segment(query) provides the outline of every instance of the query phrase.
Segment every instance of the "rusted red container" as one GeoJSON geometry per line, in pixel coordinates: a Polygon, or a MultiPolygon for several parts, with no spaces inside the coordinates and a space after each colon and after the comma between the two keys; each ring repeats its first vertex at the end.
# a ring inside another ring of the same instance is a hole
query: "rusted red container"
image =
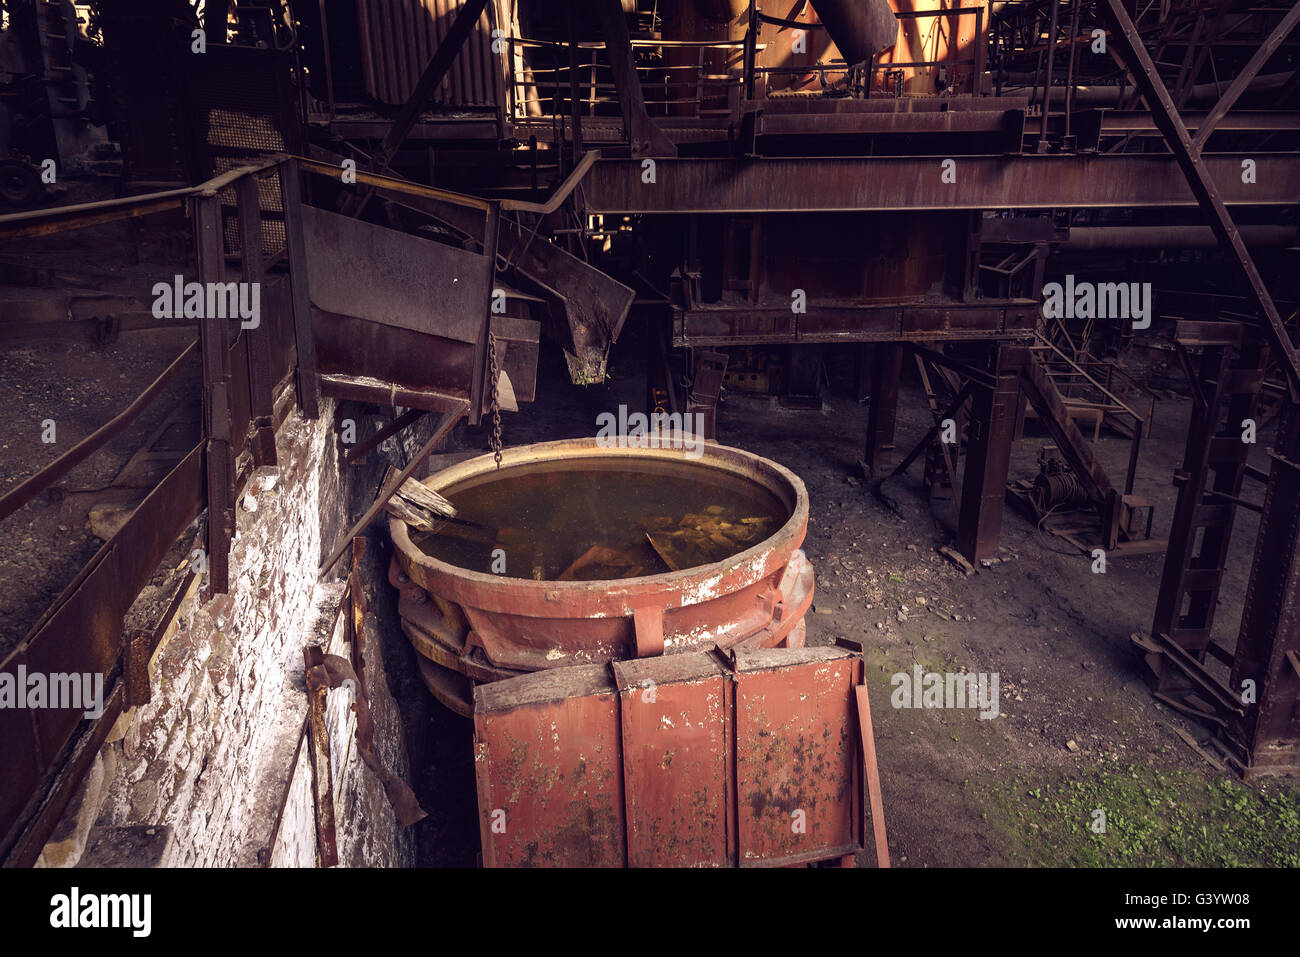
{"type": "MultiPolygon", "coordinates": [[[[434,558],[413,544],[405,521],[389,519],[394,553],[389,579],[400,592],[399,611],[405,633],[421,656],[421,673],[433,694],[459,713],[470,715],[473,685],[557,667],[604,663],[707,648],[802,647],[805,615],[814,594],[813,572],[801,549],[809,516],[805,484],[791,471],[768,459],[737,449],[706,442],[698,459],[679,449],[604,448],[593,438],[541,443],[505,451],[501,470],[567,459],[609,464],[615,456],[634,468],[652,470],[655,463],[675,463],[716,481],[750,483],[777,498],[788,517],[776,532],[758,544],[714,563],[667,573],[614,580],[580,581],[537,581],[468,570],[434,558]]],[[[448,468],[423,481],[438,492],[495,471],[493,458],[485,455],[448,468]]]]}

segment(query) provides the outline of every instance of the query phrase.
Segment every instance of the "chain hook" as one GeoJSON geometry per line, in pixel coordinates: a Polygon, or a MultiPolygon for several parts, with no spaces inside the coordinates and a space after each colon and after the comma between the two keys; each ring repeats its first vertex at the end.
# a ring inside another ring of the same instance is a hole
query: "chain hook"
{"type": "Polygon", "coordinates": [[[494,334],[489,330],[488,339],[488,373],[491,384],[492,433],[490,443],[497,469],[500,469],[502,460],[502,448],[501,425],[499,402],[499,372],[496,355],[496,342],[494,334]]]}

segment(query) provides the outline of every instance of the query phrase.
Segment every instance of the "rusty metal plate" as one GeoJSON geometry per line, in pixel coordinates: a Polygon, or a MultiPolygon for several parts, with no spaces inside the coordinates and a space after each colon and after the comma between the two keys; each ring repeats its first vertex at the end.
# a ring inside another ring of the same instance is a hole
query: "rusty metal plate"
{"type": "Polygon", "coordinates": [[[998,333],[1004,329],[1005,309],[1001,307],[976,307],[954,305],[952,306],[911,306],[903,312],[902,332],[906,335],[921,332],[974,331],[998,333]]]}
{"type": "Polygon", "coordinates": [[[863,822],[860,749],[855,724],[854,688],[862,681],[862,658],[844,649],[821,648],[737,650],[734,657],[736,673],[736,768],[739,862],[740,867],[791,864],[860,852],[863,822]]]}
{"type": "Polygon", "coordinates": [[[475,751],[484,864],[488,866],[773,866],[829,860],[861,852],[864,829],[864,771],[855,695],[863,671],[860,653],[837,648],[737,650],[730,662],[716,651],[684,653],[598,665],[566,667],[480,686],[474,690],[475,751]]]}
{"type": "Polygon", "coordinates": [[[540,346],[541,322],[529,319],[501,315],[491,317],[491,330],[497,342],[499,352],[504,351],[504,355],[499,361],[501,368],[509,378],[517,402],[533,402],[536,394],[537,365],[540,346]]]}
{"type": "MultiPolygon", "coordinates": [[[[203,482],[203,449],[201,445],[189,453],[141,503],[114,537],[104,544],[19,648],[25,651],[29,671],[47,674],[97,672],[106,676],[113,670],[121,652],[121,634],[124,616],[172,544],[200,511],[203,482]]],[[[39,746],[47,761],[53,760],[84,716],[82,709],[47,709],[34,713],[39,746]]]]}
{"type": "Polygon", "coordinates": [[[486,256],[304,205],[302,215],[312,304],[321,310],[475,344],[481,336],[488,307],[493,263],[486,256]]]}
{"type": "Polygon", "coordinates": [[[626,798],[628,865],[636,867],[728,866],[728,833],[734,829],[727,785],[730,745],[730,679],[726,669],[708,653],[691,653],[613,663],[622,717],[623,770],[626,798]]]}
{"type": "Polygon", "coordinates": [[[624,804],[621,762],[618,695],[606,665],[561,668],[477,687],[474,692],[475,757],[483,862],[486,867],[572,866],[613,867],[626,865],[624,804]]]}
{"type": "MultiPolygon", "coordinates": [[[[379,0],[358,5],[356,14],[360,27],[358,32],[367,92],[383,103],[401,105],[415,90],[425,63],[443,43],[465,0],[379,0]]],[[[503,57],[493,51],[494,10],[484,11],[443,79],[429,97],[429,101],[454,106],[496,106],[503,103],[505,79],[503,57]]]]}
{"type": "MultiPolygon", "coordinates": [[[[653,185],[642,181],[641,160],[608,158],[597,161],[582,183],[587,213],[620,214],[669,213],[733,213],[919,210],[1049,209],[1055,207],[1195,207],[1199,204],[1171,154],[964,155],[958,162],[961,188],[953,190],[937,176],[919,177],[916,169],[929,158],[910,156],[841,157],[774,157],[740,160],[713,157],[657,159],[657,176],[653,185]]],[[[1283,205],[1300,195],[1300,158],[1293,153],[1215,154],[1202,156],[1199,160],[1227,205],[1283,205]],[[1257,160],[1257,185],[1241,183],[1242,159],[1257,160]]]]}
{"type": "Polygon", "coordinates": [[[313,334],[318,357],[318,366],[323,375],[339,374],[417,390],[432,390],[443,394],[468,397],[473,377],[474,346],[451,338],[421,333],[312,308],[313,334]]]}
{"type": "MultiPolygon", "coordinates": [[[[38,756],[32,711],[12,707],[0,708],[0,759],[5,769],[4,787],[0,787],[0,841],[3,841],[36,789],[39,780],[48,763],[43,764],[38,756]]],[[[18,654],[10,657],[0,669],[7,677],[3,680],[16,688],[20,676],[19,667],[27,664],[24,654],[18,654]]]]}

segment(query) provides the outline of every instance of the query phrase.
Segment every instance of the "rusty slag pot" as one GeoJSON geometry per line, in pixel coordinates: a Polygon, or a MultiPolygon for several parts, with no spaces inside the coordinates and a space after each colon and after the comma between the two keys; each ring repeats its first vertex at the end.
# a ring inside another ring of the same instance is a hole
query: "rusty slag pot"
{"type": "MultiPolygon", "coordinates": [[[[441,561],[412,544],[407,523],[390,515],[389,526],[394,549],[388,580],[400,592],[399,611],[403,629],[417,652],[422,678],[435,697],[460,715],[472,714],[473,686],[541,670],[706,649],[797,647],[805,645],[805,616],[814,594],[814,572],[800,547],[806,534],[809,506],[804,482],[784,466],[746,451],[709,442],[697,459],[679,449],[603,448],[594,437],[533,444],[504,451],[501,468],[564,460],[627,458],[639,466],[649,461],[682,463],[692,469],[715,470],[714,479],[754,483],[776,496],[788,512],[788,520],[770,537],[721,561],[667,573],[615,580],[539,581],[473,571],[441,561]]],[[[462,482],[497,470],[491,454],[454,465],[423,480],[430,489],[442,492],[462,482]]]]}

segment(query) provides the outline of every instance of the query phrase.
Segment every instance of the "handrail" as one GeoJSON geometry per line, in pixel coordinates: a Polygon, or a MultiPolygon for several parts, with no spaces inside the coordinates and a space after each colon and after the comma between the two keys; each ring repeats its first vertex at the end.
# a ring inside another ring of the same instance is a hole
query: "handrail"
{"type": "Polygon", "coordinates": [[[1085,378],[1101,392],[1131,415],[1138,421],[1145,423],[1145,419],[1091,376],[1072,359],[1063,352],[1053,343],[1039,334],[1038,339],[1048,346],[1063,360],[1075,369],[1077,373],[1085,378]]]}
{"type": "MultiPolygon", "coordinates": [[[[340,175],[343,171],[341,167],[305,157],[281,153],[260,162],[237,167],[194,186],[127,197],[0,215],[0,239],[47,234],[179,207],[190,197],[210,198],[246,176],[258,174],[295,159],[302,169],[320,175],[340,175]]],[[[355,173],[357,181],[365,184],[487,211],[491,201],[482,198],[371,173],[358,169],[355,173]]],[[[553,212],[573,190],[600,154],[595,151],[588,153],[553,197],[543,204],[512,200],[503,201],[503,208],[546,213],[553,212]]]]}
{"type": "Polygon", "coordinates": [[[158,377],[119,414],[50,463],[7,492],[0,496],[0,522],[8,517],[97,450],[131,423],[198,351],[200,341],[195,338],[158,377]]]}
{"type": "Polygon", "coordinates": [[[555,212],[574,190],[601,155],[600,150],[590,150],[585,152],[582,158],[566,178],[546,201],[540,204],[521,200],[501,200],[502,210],[532,212],[545,215],[555,212]]]}
{"type": "MultiPolygon", "coordinates": [[[[368,172],[358,168],[349,174],[355,176],[357,182],[393,191],[451,203],[459,206],[478,209],[486,213],[491,205],[489,201],[477,197],[419,184],[403,179],[368,172]]],[[[343,167],[306,157],[294,156],[301,169],[318,175],[337,176],[344,172],[343,167]]]]}
{"type": "Polygon", "coordinates": [[[186,199],[196,196],[210,197],[244,176],[261,172],[282,162],[282,155],[259,163],[242,166],[225,172],[196,186],[85,203],[51,207],[39,210],[0,215],[0,239],[43,235],[156,212],[181,207],[186,199]]]}
{"type": "MultiPolygon", "coordinates": [[[[392,191],[450,203],[459,206],[478,209],[487,212],[493,201],[474,196],[422,185],[403,179],[370,173],[357,169],[354,174],[358,182],[392,191]]],[[[510,199],[498,200],[500,209],[507,211],[533,212],[545,215],[555,212],[574,190],[601,155],[599,150],[585,151],[582,158],[567,177],[544,203],[510,199]]],[[[343,172],[342,167],[317,160],[294,156],[301,168],[319,175],[333,176],[343,172]]]]}
{"type": "MultiPolygon", "coordinates": [[[[701,41],[687,40],[634,39],[629,42],[633,48],[710,48],[743,47],[745,40],[705,40],[701,41]]],[[[528,47],[546,49],[554,47],[555,43],[551,41],[544,41],[523,37],[502,38],[507,43],[528,47]]],[[[581,41],[570,45],[578,49],[591,50],[605,49],[605,43],[601,41],[581,41]]]]}

